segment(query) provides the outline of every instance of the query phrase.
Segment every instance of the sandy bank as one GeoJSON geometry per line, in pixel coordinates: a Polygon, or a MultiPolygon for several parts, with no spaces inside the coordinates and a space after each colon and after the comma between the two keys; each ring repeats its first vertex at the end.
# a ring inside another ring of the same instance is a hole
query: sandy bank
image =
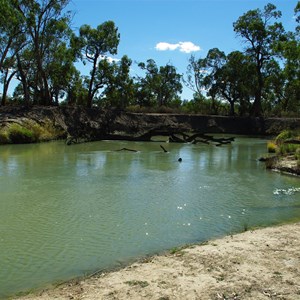
{"type": "Polygon", "coordinates": [[[210,241],[206,244],[189,247],[171,254],[151,257],[147,261],[135,263],[121,270],[84,279],[61,285],[55,288],[39,292],[33,295],[29,295],[18,299],[38,299],[42,300],[51,299],[152,299],[160,300],[177,299],[300,299],[300,223],[250,231],[216,240],[210,241]]]}

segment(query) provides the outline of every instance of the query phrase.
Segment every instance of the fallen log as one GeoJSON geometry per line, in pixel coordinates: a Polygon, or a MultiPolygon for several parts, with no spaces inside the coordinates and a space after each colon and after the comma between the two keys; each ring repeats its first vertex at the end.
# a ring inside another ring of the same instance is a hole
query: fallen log
{"type": "Polygon", "coordinates": [[[160,146],[165,153],[169,153],[168,152],[161,144],[160,146]]]}
{"type": "Polygon", "coordinates": [[[139,152],[136,150],[127,148],[123,148],[115,151],[124,151],[135,152],[139,152]]]}

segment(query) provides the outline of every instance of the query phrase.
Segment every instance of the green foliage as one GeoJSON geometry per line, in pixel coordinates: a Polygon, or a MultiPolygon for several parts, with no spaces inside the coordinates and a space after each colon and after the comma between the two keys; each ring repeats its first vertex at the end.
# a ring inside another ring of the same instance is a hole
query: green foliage
{"type": "Polygon", "coordinates": [[[279,154],[283,155],[290,154],[295,154],[296,150],[299,148],[299,144],[285,143],[283,143],[279,145],[278,150],[277,150],[279,154]]]}
{"type": "Polygon", "coordinates": [[[8,144],[12,143],[15,144],[28,143],[32,143],[51,140],[56,139],[63,137],[64,133],[61,129],[55,128],[50,120],[44,120],[44,122],[40,124],[33,121],[28,121],[21,125],[16,123],[13,123],[5,127],[0,130],[0,144],[8,144]]]}
{"type": "Polygon", "coordinates": [[[32,131],[18,124],[14,123],[9,127],[8,134],[10,142],[15,144],[28,143],[36,142],[35,136],[34,135],[32,131]]]}
{"type": "Polygon", "coordinates": [[[252,108],[252,114],[259,117],[262,113],[262,104],[264,87],[267,76],[265,71],[267,63],[272,59],[273,51],[276,44],[284,35],[284,30],[282,24],[274,21],[280,17],[281,17],[281,12],[276,10],[275,6],[271,4],[267,4],[262,11],[259,9],[249,11],[239,18],[234,24],[234,31],[244,40],[246,47],[246,52],[252,59],[255,66],[255,73],[257,83],[254,87],[253,94],[255,95],[252,108]]]}
{"type": "Polygon", "coordinates": [[[144,63],[139,63],[140,68],[145,71],[145,78],[140,77],[136,87],[137,102],[141,105],[154,106],[154,105],[161,106],[169,106],[171,102],[177,98],[177,94],[182,92],[181,75],[176,72],[176,68],[169,64],[162,66],[158,67],[153,59],[149,59],[146,64],[144,63]]]}
{"type": "Polygon", "coordinates": [[[269,141],[267,145],[268,152],[271,153],[276,153],[277,146],[275,142],[271,141],[269,141]]]}
{"type": "Polygon", "coordinates": [[[293,140],[299,140],[300,142],[300,135],[298,130],[284,130],[276,137],[275,142],[277,146],[276,152],[281,155],[291,154],[295,154],[296,158],[300,150],[300,144],[298,143],[293,143],[293,140]]]}
{"type": "Polygon", "coordinates": [[[109,64],[107,60],[99,59],[104,57],[108,54],[116,54],[120,38],[120,34],[118,33],[118,29],[115,25],[113,21],[107,21],[99,25],[95,29],[90,26],[86,24],[80,27],[80,34],[78,39],[81,47],[82,54],[81,58],[84,63],[87,61],[92,65],[90,76],[87,80],[88,91],[87,104],[88,108],[92,106],[92,102],[100,88],[102,88],[105,83],[105,79],[109,76],[111,72],[109,64]],[[108,70],[108,74],[102,71],[104,70],[108,70]]]}
{"type": "Polygon", "coordinates": [[[281,144],[286,140],[290,138],[294,135],[292,131],[290,130],[286,130],[282,131],[275,139],[275,143],[278,145],[281,144]]]}

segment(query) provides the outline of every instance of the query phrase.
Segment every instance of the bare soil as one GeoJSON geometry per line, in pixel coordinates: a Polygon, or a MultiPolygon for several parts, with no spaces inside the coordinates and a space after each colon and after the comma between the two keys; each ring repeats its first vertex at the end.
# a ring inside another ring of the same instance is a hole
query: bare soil
{"type": "Polygon", "coordinates": [[[288,299],[292,300],[300,299],[300,223],[267,228],[247,232],[210,241],[205,244],[191,246],[163,255],[155,256],[141,262],[134,263],[120,270],[107,273],[98,274],[92,277],[77,280],[55,287],[16,299],[22,300],[77,299],[151,299],[159,300],[176,299],[217,299],[288,299]]]}

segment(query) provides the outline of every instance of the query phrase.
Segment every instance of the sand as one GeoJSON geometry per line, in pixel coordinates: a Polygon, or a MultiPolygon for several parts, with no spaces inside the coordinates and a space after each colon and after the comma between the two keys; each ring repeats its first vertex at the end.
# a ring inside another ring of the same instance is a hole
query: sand
{"type": "Polygon", "coordinates": [[[210,241],[201,245],[195,245],[166,254],[152,257],[132,264],[120,270],[99,274],[88,278],[75,280],[58,286],[16,299],[29,300],[37,299],[41,300],[56,299],[151,299],[159,300],[176,299],[197,299],[201,300],[212,299],[300,299],[300,223],[286,225],[255,230],[210,241]]]}

